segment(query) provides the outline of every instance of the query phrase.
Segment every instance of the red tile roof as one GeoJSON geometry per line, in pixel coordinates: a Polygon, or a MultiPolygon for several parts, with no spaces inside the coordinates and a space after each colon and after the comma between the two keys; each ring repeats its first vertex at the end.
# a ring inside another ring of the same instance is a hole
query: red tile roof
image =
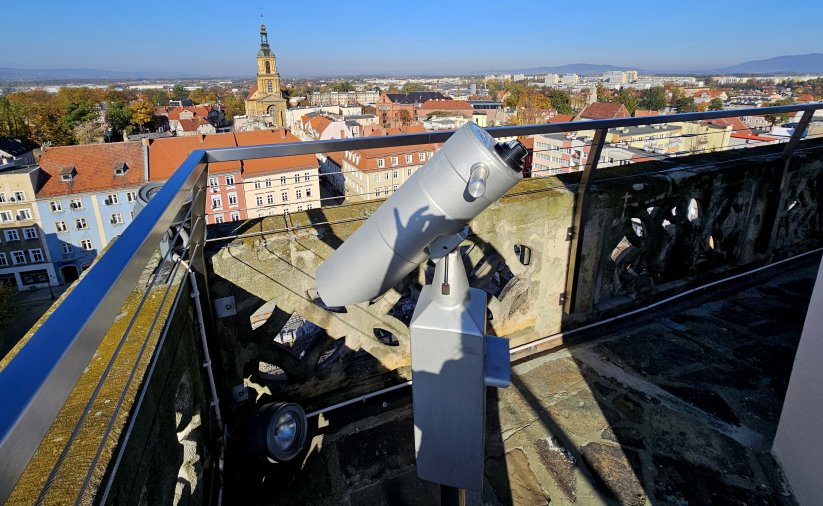
{"type": "Polygon", "coordinates": [[[736,133],[751,134],[751,130],[744,124],[741,118],[737,117],[732,117],[726,118],[712,120],[708,120],[707,123],[708,123],[720,126],[732,126],[732,134],[736,133]]]}
{"type": "Polygon", "coordinates": [[[573,121],[574,116],[570,114],[557,114],[551,118],[550,118],[546,121],[549,123],[554,123],[569,122],[573,121]]]}
{"type": "Polygon", "coordinates": [[[196,115],[193,119],[183,119],[177,120],[181,127],[184,132],[196,132],[199,127],[204,125],[208,125],[209,123],[207,120],[196,115]]]}
{"type": "Polygon", "coordinates": [[[318,115],[313,117],[305,123],[308,125],[318,134],[322,134],[322,133],[332,122],[331,120],[323,116],[318,115]]]}
{"type": "Polygon", "coordinates": [[[418,166],[424,163],[419,161],[419,153],[436,152],[440,144],[433,143],[427,144],[408,146],[397,146],[382,148],[376,148],[353,151],[352,153],[356,155],[360,155],[356,161],[351,158],[344,158],[348,163],[365,173],[388,170],[410,166],[418,166]],[[395,155],[398,159],[398,165],[392,167],[390,158],[395,155]],[[384,158],[384,167],[378,167],[377,162],[379,158],[384,158]],[[405,155],[412,155],[412,160],[410,164],[406,163],[405,155]]]}
{"type": "MultiPolygon", "coordinates": [[[[262,174],[308,168],[316,168],[319,164],[316,156],[311,154],[248,160],[243,160],[243,171],[244,177],[251,177],[262,174]]],[[[298,138],[285,129],[280,128],[271,130],[256,130],[245,132],[234,132],[237,146],[250,146],[268,144],[277,144],[295,142],[301,142],[298,138]]]]}
{"type": "Polygon", "coordinates": [[[258,87],[256,83],[252,85],[246,97],[246,100],[250,100],[251,98],[258,89],[258,87]]]}
{"type": "Polygon", "coordinates": [[[643,117],[656,116],[660,115],[660,111],[652,110],[636,109],[634,113],[634,117],[643,117]]]}
{"type": "Polygon", "coordinates": [[[617,103],[595,102],[587,107],[580,113],[580,117],[586,119],[611,119],[628,117],[630,116],[626,108],[621,104],[617,103]]]}
{"type": "MultiPolygon", "coordinates": [[[[192,151],[209,148],[232,147],[236,146],[234,135],[230,133],[224,134],[212,134],[177,137],[170,137],[150,140],[148,149],[149,155],[149,180],[154,181],[160,181],[167,180],[171,175],[189,155],[192,151]]],[[[226,172],[240,172],[240,162],[218,162],[209,164],[209,173],[226,172]]]]}
{"type": "Polygon", "coordinates": [[[797,97],[796,102],[811,102],[815,101],[814,97],[810,94],[802,94],[797,97]]]}
{"type": "Polygon", "coordinates": [[[95,144],[72,146],[47,147],[43,149],[40,166],[46,174],[46,181],[37,193],[37,197],[93,192],[110,189],[141,186],[144,182],[144,158],[141,144],[134,142],[123,142],[121,143],[95,144]],[[77,171],[71,182],[60,181],[60,171],[73,166],[77,171]],[[114,176],[114,165],[122,162],[126,164],[127,170],[123,176],[114,176]]]}

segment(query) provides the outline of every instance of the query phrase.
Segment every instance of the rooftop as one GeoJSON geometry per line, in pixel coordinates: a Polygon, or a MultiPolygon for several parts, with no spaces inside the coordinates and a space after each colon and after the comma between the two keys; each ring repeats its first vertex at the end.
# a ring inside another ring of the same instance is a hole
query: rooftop
{"type": "Polygon", "coordinates": [[[37,193],[38,197],[43,197],[92,192],[111,188],[136,187],[144,183],[144,156],[141,144],[136,142],[50,147],[44,148],[41,156],[40,165],[46,175],[43,185],[37,193]],[[72,166],[76,171],[76,175],[68,182],[62,181],[60,176],[63,171],[72,166]],[[123,175],[115,175],[114,169],[116,164],[123,164],[128,168],[123,175]]]}

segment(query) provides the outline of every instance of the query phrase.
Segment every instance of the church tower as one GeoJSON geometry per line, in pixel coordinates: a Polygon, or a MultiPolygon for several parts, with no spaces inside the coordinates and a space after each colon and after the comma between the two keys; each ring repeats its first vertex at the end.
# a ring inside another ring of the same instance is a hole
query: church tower
{"type": "Polygon", "coordinates": [[[286,100],[282,96],[280,76],[277,70],[275,56],[270,48],[265,24],[261,24],[260,35],[260,49],[257,55],[257,79],[245,101],[247,116],[270,116],[272,124],[282,127],[285,123],[286,100]]]}

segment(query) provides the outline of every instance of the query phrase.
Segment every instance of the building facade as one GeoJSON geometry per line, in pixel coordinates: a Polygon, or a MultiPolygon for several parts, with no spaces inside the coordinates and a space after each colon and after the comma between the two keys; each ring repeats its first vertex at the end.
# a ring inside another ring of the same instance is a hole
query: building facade
{"type": "Polygon", "coordinates": [[[45,287],[58,284],[54,269],[50,262],[49,253],[45,245],[44,237],[35,200],[36,191],[43,182],[39,168],[35,166],[11,167],[0,170],[0,283],[20,290],[45,287]]]}
{"type": "Polygon", "coordinates": [[[286,101],[282,94],[280,76],[277,71],[275,55],[269,47],[265,25],[261,25],[260,37],[261,43],[257,58],[257,78],[245,100],[246,116],[270,116],[274,125],[281,127],[285,125],[285,113],[287,106],[286,101]]]}
{"type": "Polygon", "coordinates": [[[145,183],[143,150],[139,143],[110,143],[45,148],[40,163],[46,181],[38,191],[36,203],[45,241],[59,284],[75,281],[82,272],[89,268],[96,257],[111,240],[120,235],[133,220],[137,191],[145,183]]]}
{"type": "Polygon", "coordinates": [[[345,200],[353,202],[385,198],[389,196],[395,191],[425,163],[433,157],[438,147],[437,143],[411,146],[369,149],[344,152],[342,158],[342,172],[345,179],[345,200]]]}

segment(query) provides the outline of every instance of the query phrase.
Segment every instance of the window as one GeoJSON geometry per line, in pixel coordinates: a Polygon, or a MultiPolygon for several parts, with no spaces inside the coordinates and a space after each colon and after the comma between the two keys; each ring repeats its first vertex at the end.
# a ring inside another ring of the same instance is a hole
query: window
{"type": "Polygon", "coordinates": [[[6,241],[18,241],[19,239],[19,234],[17,230],[15,229],[11,229],[13,230],[8,230],[4,231],[4,233],[6,241]]]}
{"type": "Polygon", "coordinates": [[[236,211],[230,213],[230,217],[231,221],[238,221],[240,218],[240,213],[236,211]]]}
{"type": "Polygon", "coordinates": [[[274,204],[274,194],[268,194],[267,197],[267,203],[270,204],[274,204]]]}
{"type": "Polygon", "coordinates": [[[72,252],[72,245],[68,243],[62,243],[61,246],[61,253],[64,255],[70,255],[72,252]]]}
{"type": "Polygon", "coordinates": [[[281,192],[281,198],[283,202],[287,202],[288,200],[288,192],[281,192]]]}
{"type": "Polygon", "coordinates": [[[14,265],[24,264],[26,263],[26,259],[25,255],[23,251],[13,251],[12,254],[12,258],[14,265]]]}
{"type": "Polygon", "coordinates": [[[225,176],[226,184],[227,186],[231,187],[235,186],[235,177],[232,175],[227,175],[229,176],[225,176]]]}
{"type": "Polygon", "coordinates": [[[29,240],[33,239],[37,239],[38,237],[37,229],[33,227],[28,227],[23,229],[23,234],[25,239],[29,240]]]}
{"type": "Polygon", "coordinates": [[[1,252],[0,253],[0,267],[8,266],[8,261],[5,253],[1,252]]]}
{"type": "Polygon", "coordinates": [[[4,192],[0,192],[0,203],[3,203],[7,201],[6,198],[5,194],[4,192]]]}
{"type": "Polygon", "coordinates": [[[33,219],[32,218],[31,212],[27,209],[18,209],[17,220],[20,221],[33,219]]]}
{"type": "Polygon", "coordinates": [[[303,210],[303,206],[302,205],[298,205],[297,207],[297,211],[300,212],[304,211],[303,210]]]}
{"type": "Polygon", "coordinates": [[[307,206],[307,210],[311,210],[313,207],[314,206],[310,203],[308,203],[307,206]]]}
{"type": "Polygon", "coordinates": [[[412,155],[408,154],[409,155],[405,155],[405,160],[406,164],[410,164],[413,162],[413,158],[412,155]]]}
{"type": "Polygon", "coordinates": [[[256,205],[258,206],[262,206],[263,204],[263,197],[261,196],[257,196],[256,199],[256,205]]]}
{"type": "Polygon", "coordinates": [[[411,176],[412,174],[412,168],[407,168],[406,174],[407,176],[411,176]]]}
{"type": "Polygon", "coordinates": [[[233,193],[228,195],[228,200],[230,208],[231,207],[237,207],[238,203],[237,194],[233,193]]]}
{"type": "Polygon", "coordinates": [[[305,172],[304,175],[304,182],[306,182],[310,181],[310,172],[305,172]]]}
{"type": "Polygon", "coordinates": [[[218,214],[216,214],[214,218],[215,222],[215,223],[220,224],[224,223],[224,217],[222,213],[218,214]]]}
{"type": "Polygon", "coordinates": [[[272,81],[268,80],[266,82],[267,92],[269,93],[273,93],[273,86],[272,81]]]}
{"type": "Polygon", "coordinates": [[[218,191],[218,178],[216,177],[209,177],[209,186],[210,186],[213,193],[218,191]]]}
{"type": "Polygon", "coordinates": [[[393,179],[397,179],[399,178],[399,174],[397,170],[394,170],[392,175],[393,179]]]}
{"type": "Polygon", "coordinates": [[[381,158],[377,160],[377,164],[378,168],[382,168],[385,166],[385,162],[383,158],[381,158]]]}
{"type": "Polygon", "coordinates": [[[26,200],[25,193],[21,191],[15,191],[14,194],[15,201],[22,202],[26,200]]]}
{"type": "Polygon", "coordinates": [[[286,185],[286,176],[281,176],[280,179],[280,184],[281,186],[286,185]]]}
{"type": "Polygon", "coordinates": [[[124,222],[123,218],[121,214],[122,213],[112,213],[110,217],[110,223],[113,224],[123,224],[124,222]]]}
{"type": "Polygon", "coordinates": [[[67,230],[67,223],[64,221],[59,221],[55,223],[56,231],[59,233],[66,232],[67,230]]]}
{"type": "Polygon", "coordinates": [[[296,199],[298,199],[298,200],[302,198],[302,191],[301,189],[297,189],[295,193],[296,199]]]}
{"type": "Polygon", "coordinates": [[[94,249],[93,243],[90,239],[85,239],[81,241],[81,246],[83,250],[90,251],[94,249]]]}
{"type": "Polygon", "coordinates": [[[259,189],[261,188],[261,184],[260,181],[254,181],[254,189],[259,189]]]}
{"type": "Polygon", "coordinates": [[[12,221],[12,213],[7,211],[3,211],[1,212],[0,213],[0,222],[5,222],[12,221]]]}
{"type": "Polygon", "coordinates": [[[29,251],[29,255],[31,259],[32,263],[43,262],[44,260],[42,249],[38,248],[34,249],[30,249],[29,251]]]}
{"type": "Polygon", "coordinates": [[[379,182],[380,180],[380,173],[376,173],[374,176],[374,180],[375,182],[379,182]]]}
{"type": "Polygon", "coordinates": [[[83,230],[88,228],[87,223],[85,218],[80,218],[75,220],[75,225],[77,230],[83,230]]]}
{"type": "Polygon", "coordinates": [[[396,191],[398,189],[398,185],[393,185],[393,191],[396,191]]]}
{"type": "Polygon", "coordinates": [[[392,157],[391,158],[391,165],[393,166],[397,166],[398,164],[398,157],[394,156],[392,157]]]}
{"type": "Polygon", "coordinates": [[[108,194],[105,200],[106,205],[112,205],[119,204],[119,199],[117,194],[108,194]]]}
{"type": "Polygon", "coordinates": [[[433,155],[433,152],[428,152],[427,154],[427,158],[430,159],[432,159],[433,155]]]}
{"type": "Polygon", "coordinates": [[[126,192],[126,198],[127,202],[132,202],[136,200],[136,193],[131,191],[130,192],[126,192]]]}
{"type": "Polygon", "coordinates": [[[418,156],[419,157],[419,161],[421,162],[425,161],[425,153],[421,152],[420,152],[418,156]]]}
{"type": "Polygon", "coordinates": [[[75,199],[71,199],[70,204],[70,208],[73,209],[83,209],[84,207],[82,199],[77,198],[75,199]]]}
{"type": "Polygon", "coordinates": [[[294,177],[294,181],[295,183],[299,183],[300,181],[300,176],[299,174],[295,174],[294,177]]]}
{"type": "Polygon", "coordinates": [[[376,198],[381,196],[381,190],[380,188],[376,188],[374,193],[376,198]]]}
{"type": "Polygon", "coordinates": [[[61,212],[63,211],[62,204],[58,201],[52,201],[51,200],[50,205],[51,212],[61,212]]]}
{"type": "Polygon", "coordinates": [[[306,195],[306,197],[311,197],[312,195],[312,190],[311,188],[307,188],[305,189],[306,195]]]}
{"type": "Polygon", "coordinates": [[[212,209],[215,209],[222,208],[222,200],[220,196],[213,196],[212,199],[212,209]]]}
{"type": "Polygon", "coordinates": [[[265,186],[268,188],[272,186],[272,182],[270,178],[266,178],[265,182],[265,186]]]}

